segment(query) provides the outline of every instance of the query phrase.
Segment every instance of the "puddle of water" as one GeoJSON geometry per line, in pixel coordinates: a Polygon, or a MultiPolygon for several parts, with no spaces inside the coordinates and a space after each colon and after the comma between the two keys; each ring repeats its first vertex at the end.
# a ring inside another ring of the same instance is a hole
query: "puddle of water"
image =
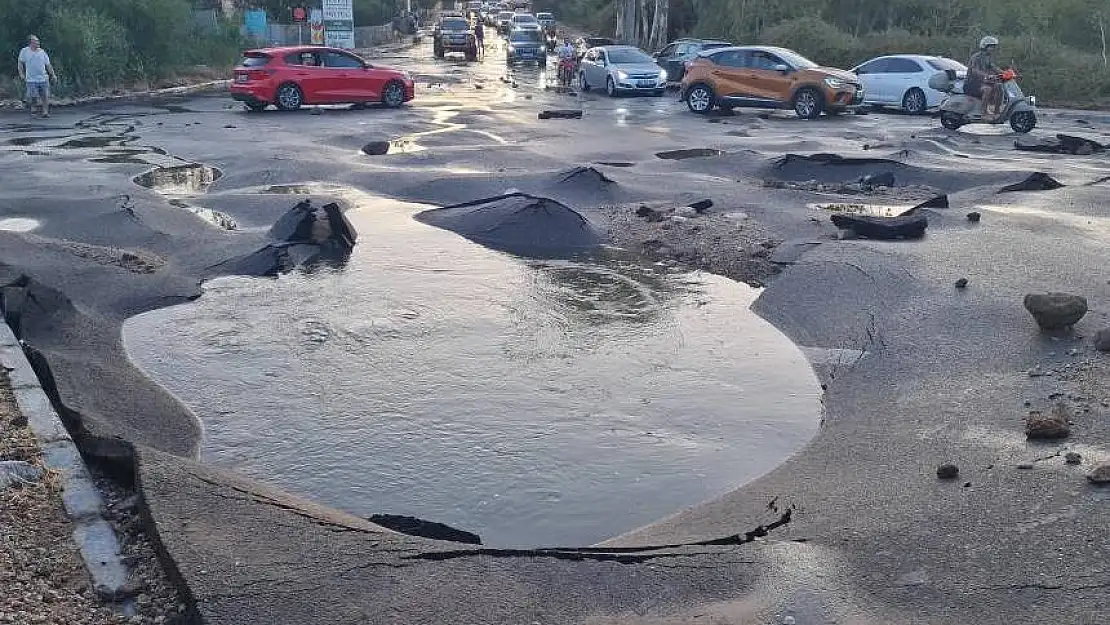
{"type": "Polygon", "coordinates": [[[722,150],[703,148],[697,148],[695,149],[686,149],[667,151],[656,153],[657,158],[668,160],[679,160],[720,156],[726,153],[722,150]]]}
{"type": "Polygon", "coordinates": [[[79,149],[102,148],[121,143],[130,138],[126,136],[95,136],[78,138],[66,141],[58,146],[64,149],[79,149]]]}
{"type": "Polygon", "coordinates": [[[21,146],[26,146],[47,140],[47,137],[17,137],[7,140],[8,145],[21,146]]]}
{"type": "Polygon", "coordinates": [[[851,214],[867,215],[883,217],[892,217],[900,215],[914,206],[913,204],[903,205],[886,205],[870,204],[847,202],[836,202],[832,203],[819,203],[809,204],[808,207],[814,210],[851,214]]]}
{"type": "Polygon", "coordinates": [[[39,227],[40,223],[38,220],[27,218],[0,218],[0,230],[15,232],[29,232],[34,230],[39,227]]]}
{"type": "Polygon", "coordinates": [[[758,291],[713,275],[668,273],[665,269],[614,258],[588,262],[528,262],[482,248],[454,234],[413,221],[411,215],[426,207],[351,195],[358,208],[348,214],[361,237],[345,270],[290,274],[277,279],[227,278],[211,282],[199,301],[128,319],[123,332],[129,353],[142,369],[188,403],[204,422],[203,460],[241,471],[361,516],[382,513],[415,515],[476,532],[490,545],[591,544],[725,492],[773,468],[813,436],[820,416],[819,385],[803,354],[775,329],[748,310],[758,291]]]}
{"type": "Polygon", "coordinates": [[[222,172],[216,168],[200,164],[189,164],[172,167],[159,167],[134,178],[135,184],[152,189],[166,195],[191,195],[205,192],[216,181],[222,176],[222,172]]]}
{"type": "Polygon", "coordinates": [[[215,226],[224,230],[235,230],[239,229],[238,223],[230,216],[221,212],[206,208],[192,205],[180,200],[174,199],[169,202],[171,205],[188,211],[205,221],[215,226]]]}
{"type": "Polygon", "coordinates": [[[427,148],[410,139],[398,139],[390,141],[390,145],[387,154],[411,153],[420,152],[426,150],[427,148]]]}

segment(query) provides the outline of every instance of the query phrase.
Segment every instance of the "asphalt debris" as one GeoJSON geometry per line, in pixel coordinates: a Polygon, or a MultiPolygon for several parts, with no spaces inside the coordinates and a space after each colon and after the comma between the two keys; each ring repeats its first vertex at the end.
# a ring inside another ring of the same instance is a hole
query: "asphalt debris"
{"type": "Polygon", "coordinates": [[[1086,298],[1081,296],[1063,293],[1044,293],[1042,294],[1026,294],[1023,300],[1023,306],[1031,314],[1038,325],[1043,330],[1062,330],[1070,327],[1084,317],[1088,310],[1088,304],[1086,298]]]}
{"type": "Polygon", "coordinates": [[[960,474],[957,465],[950,463],[946,463],[938,466],[936,470],[936,474],[939,479],[946,480],[955,479],[960,474]]]}
{"type": "Polygon", "coordinates": [[[1026,434],[1028,440],[1053,440],[1066,438],[1071,434],[1069,421],[1070,411],[1064,403],[1057,403],[1048,416],[1039,411],[1030,411],[1026,421],[1026,434]]]}

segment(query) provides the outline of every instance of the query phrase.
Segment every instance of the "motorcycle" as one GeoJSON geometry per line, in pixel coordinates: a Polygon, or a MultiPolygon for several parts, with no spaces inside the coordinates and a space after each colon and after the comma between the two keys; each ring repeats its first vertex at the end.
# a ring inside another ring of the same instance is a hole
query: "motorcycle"
{"type": "Polygon", "coordinates": [[[553,53],[555,50],[558,44],[557,36],[554,32],[548,31],[545,38],[546,40],[546,48],[548,53],[553,53]]]}
{"type": "Polygon", "coordinates": [[[574,79],[577,70],[575,61],[571,59],[561,59],[558,65],[558,82],[560,86],[568,88],[570,87],[574,79]]]}
{"type": "Polygon", "coordinates": [[[929,86],[947,94],[939,108],[941,125],[947,129],[955,130],[966,124],[976,123],[1003,124],[1008,122],[1014,131],[1021,134],[1029,133],[1036,125],[1037,121],[1034,96],[1025,96],[1017,83],[1018,75],[1015,70],[1009,69],[999,74],[997,86],[1001,94],[1000,114],[988,116],[984,112],[984,104],[982,100],[966,94],[956,87],[956,72],[951,70],[935,75],[929,82],[929,86]]]}

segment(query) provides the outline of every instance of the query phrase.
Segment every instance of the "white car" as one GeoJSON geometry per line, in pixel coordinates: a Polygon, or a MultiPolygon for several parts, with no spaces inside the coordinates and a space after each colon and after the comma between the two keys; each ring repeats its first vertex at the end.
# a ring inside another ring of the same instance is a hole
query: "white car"
{"type": "Polygon", "coordinates": [[[533,30],[538,32],[542,30],[540,23],[534,15],[525,13],[515,13],[511,19],[510,31],[518,29],[523,30],[533,30]]]}
{"type": "Polygon", "coordinates": [[[956,72],[958,81],[966,78],[967,67],[954,60],[942,57],[918,55],[893,55],[877,57],[850,70],[859,76],[865,92],[864,104],[898,107],[910,114],[921,114],[940,105],[945,94],[929,86],[929,79],[938,73],[952,70],[956,72]]]}
{"type": "Polygon", "coordinates": [[[655,59],[636,47],[628,46],[615,45],[590,48],[579,62],[578,76],[580,89],[588,91],[592,88],[604,88],[610,97],[615,97],[622,93],[651,93],[657,96],[663,96],[667,82],[667,72],[655,62],[655,59]]]}

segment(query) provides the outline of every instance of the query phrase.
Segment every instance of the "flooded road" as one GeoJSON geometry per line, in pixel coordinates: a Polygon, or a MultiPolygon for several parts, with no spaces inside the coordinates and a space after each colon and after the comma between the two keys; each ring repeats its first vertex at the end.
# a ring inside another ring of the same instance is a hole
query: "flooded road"
{"type": "Polygon", "coordinates": [[[487,250],[458,236],[411,220],[422,206],[359,196],[349,217],[361,233],[354,255],[345,270],[289,274],[278,279],[226,278],[209,283],[200,301],[133,317],[123,328],[128,352],[143,370],[184,400],[204,423],[203,460],[235,469],[360,516],[387,513],[419,516],[479,533],[486,544],[509,546],[594,543],[720,494],[773,468],[812,437],[820,417],[819,386],[801,351],[747,308],[758,291],[709,274],[682,273],[623,257],[537,263],[487,250]]]}

